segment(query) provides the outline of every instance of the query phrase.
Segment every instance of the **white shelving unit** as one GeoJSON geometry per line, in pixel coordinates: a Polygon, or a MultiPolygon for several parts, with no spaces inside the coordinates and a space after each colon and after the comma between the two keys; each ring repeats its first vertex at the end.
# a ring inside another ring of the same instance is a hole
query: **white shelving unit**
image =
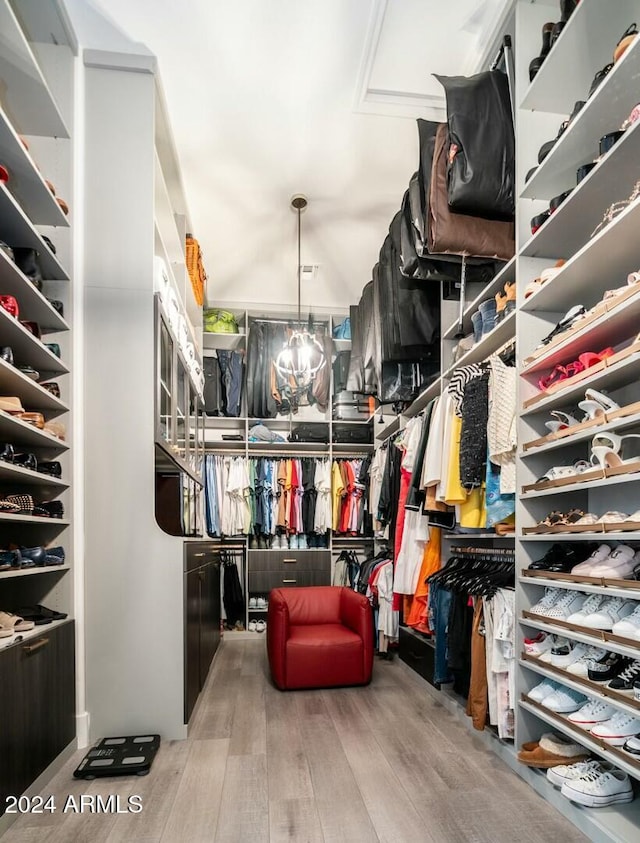
{"type": "MultiPolygon", "coordinates": [[[[0,547],[65,547],[65,562],[61,565],[11,568],[0,572],[0,609],[9,610],[40,604],[69,617],[0,641],[0,677],[21,693],[21,720],[29,724],[31,745],[47,746],[34,761],[15,713],[3,709],[2,742],[5,749],[2,789],[17,787],[21,793],[40,775],[43,781],[57,769],[75,745],[76,727],[75,713],[74,598],[77,567],[74,542],[74,416],[73,412],[74,358],[71,334],[74,305],[72,282],[76,272],[72,225],[82,211],[74,206],[74,48],[63,35],[56,0],[44,0],[38,8],[60,35],[54,44],[47,33],[45,45],[22,25],[23,0],[0,0],[0,161],[10,172],[7,186],[0,186],[0,240],[11,247],[34,248],[42,274],[42,292],[26,277],[5,251],[0,251],[0,292],[16,297],[19,308],[19,320],[2,309],[0,316],[1,345],[12,348],[14,365],[0,360],[0,394],[19,398],[26,412],[40,412],[46,421],[59,421],[66,429],[64,441],[8,413],[0,412],[0,438],[13,446],[15,453],[32,453],[38,461],[60,461],[60,479],[7,462],[0,462],[0,481],[4,494],[28,494],[37,502],[57,500],[64,505],[64,518],[0,514],[0,547]],[[69,217],[63,213],[44,179],[54,184],[57,196],[64,197],[70,206],[69,217]],[[61,399],[50,393],[39,383],[54,380],[59,386],[61,399]],[[36,322],[41,339],[22,325],[21,321],[36,322]],[[34,381],[17,367],[30,365],[38,374],[34,381]],[[63,302],[64,318],[54,309],[49,299],[63,302]],[[31,668],[24,667],[30,653],[39,653],[31,668]],[[16,747],[25,754],[17,774],[16,747]],[[60,345],[60,357],[45,346],[50,342],[60,345]],[[55,244],[56,254],[48,247],[43,235],[55,244]],[[55,677],[55,689],[47,677],[47,670],[55,677]],[[38,687],[34,687],[32,671],[37,671],[38,687]]],[[[0,836],[10,824],[11,816],[0,816],[0,836]]]]}
{"type": "MultiPolygon", "coordinates": [[[[613,50],[623,32],[640,14],[640,1],[626,0],[613,4],[582,0],[532,83],[528,83],[528,62],[539,50],[539,32],[545,21],[557,19],[557,4],[522,2],[516,6],[516,74],[519,108],[516,121],[520,198],[518,202],[516,271],[518,282],[516,325],[520,358],[518,488],[532,484],[551,467],[589,458],[593,435],[610,429],[622,433],[640,430],[640,413],[611,419],[560,438],[547,437],[544,425],[555,408],[583,416],[576,406],[589,386],[605,391],[623,407],[640,400],[637,381],[640,354],[615,359],[543,394],[536,382],[559,364],[566,365],[586,351],[598,352],[611,345],[618,353],[637,336],[640,298],[633,293],[594,319],[585,320],[541,352],[535,352],[541,340],[574,304],[593,307],[607,290],[626,286],[628,274],[640,266],[637,238],[640,204],[636,200],[593,235],[610,204],[629,198],[640,171],[640,133],[634,124],[576,187],[577,167],[596,159],[600,137],[619,128],[637,102],[637,79],[640,74],[640,40],[635,41],[589,99],[587,95],[595,73],[612,60],[613,50]],[[553,136],[578,100],[588,100],[526,184],[523,175],[536,164],[537,149],[553,136]],[[572,193],[532,237],[529,220],[546,207],[551,198],[573,188],[572,193]],[[530,298],[523,298],[526,285],[560,258],[567,263],[530,298]]],[[[555,487],[534,489],[517,495],[517,556],[516,609],[519,618],[516,731],[516,748],[552,727],[639,780],[640,766],[634,757],[599,740],[528,698],[527,692],[546,676],[593,698],[604,699],[619,710],[639,715],[640,707],[630,698],[524,655],[522,637],[540,631],[565,636],[575,641],[599,645],[632,658],[640,658],[640,643],[530,614],[529,609],[549,586],[639,600],[640,592],[633,583],[582,581],[577,576],[529,575],[528,566],[556,542],[638,542],[640,533],[613,528],[612,532],[522,534],[553,510],[565,511],[576,506],[599,515],[616,508],[630,514],[640,507],[640,476],[629,474],[555,487]]],[[[640,801],[599,811],[577,807],[556,792],[530,770],[521,774],[594,841],[633,841],[640,835],[640,801]]]]}

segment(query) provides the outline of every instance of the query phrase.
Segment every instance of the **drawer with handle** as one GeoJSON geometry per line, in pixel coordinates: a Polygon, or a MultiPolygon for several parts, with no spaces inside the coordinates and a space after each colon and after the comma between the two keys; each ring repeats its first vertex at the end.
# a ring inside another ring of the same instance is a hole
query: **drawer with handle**
{"type": "Polygon", "coordinates": [[[265,571],[249,571],[248,577],[249,593],[265,593],[275,588],[301,587],[323,585],[330,585],[330,572],[321,570],[294,570],[281,572],[265,571]]]}
{"type": "Polygon", "coordinates": [[[278,572],[322,570],[331,570],[331,555],[329,551],[323,550],[305,550],[301,551],[273,550],[257,551],[248,553],[248,571],[269,571],[278,572]]]}

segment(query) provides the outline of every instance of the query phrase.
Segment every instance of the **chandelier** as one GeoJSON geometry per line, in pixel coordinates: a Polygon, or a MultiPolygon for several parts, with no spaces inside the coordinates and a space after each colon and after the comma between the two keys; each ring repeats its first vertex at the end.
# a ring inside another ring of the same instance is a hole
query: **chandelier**
{"type": "Polygon", "coordinates": [[[303,325],[301,315],[301,215],[308,205],[307,198],[299,194],[292,197],[291,206],[297,214],[297,238],[298,254],[297,277],[297,299],[298,309],[297,328],[291,332],[285,345],[278,355],[274,363],[276,370],[281,377],[287,380],[295,391],[302,391],[308,388],[317,375],[327,362],[323,347],[312,332],[312,325],[310,316],[307,328],[303,325]]]}

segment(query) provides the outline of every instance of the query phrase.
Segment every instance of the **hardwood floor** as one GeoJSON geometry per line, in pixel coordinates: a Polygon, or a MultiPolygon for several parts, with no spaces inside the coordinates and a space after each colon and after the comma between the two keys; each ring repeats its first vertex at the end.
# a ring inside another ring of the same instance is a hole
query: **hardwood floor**
{"type": "Polygon", "coordinates": [[[142,796],[143,812],[136,814],[47,814],[22,816],[2,838],[2,843],[188,843],[374,843],[553,843],[581,843],[587,839],[540,797],[424,689],[424,683],[399,661],[375,663],[373,684],[366,688],[281,693],[269,682],[264,638],[253,641],[227,641],[221,648],[195,713],[189,741],[163,743],[149,777],[77,782],[71,774],[84,752],[78,752],[45,790],[61,805],[68,794],[119,795],[122,806],[133,793],[142,796]]]}

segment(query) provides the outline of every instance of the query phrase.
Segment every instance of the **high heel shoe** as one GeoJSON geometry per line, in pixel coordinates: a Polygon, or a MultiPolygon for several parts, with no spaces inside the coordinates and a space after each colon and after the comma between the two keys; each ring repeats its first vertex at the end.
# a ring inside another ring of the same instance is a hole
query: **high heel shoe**
{"type": "Polygon", "coordinates": [[[625,456],[630,440],[640,440],[640,434],[619,435],[612,432],[604,432],[594,436],[591,445],[591,462],[603,469],[618,469],[634,465],[638,465],[636,470],[640,470],[640,453],[633,456],[625,456]]]}
{"type": "Polygon", "coordinates": [[[585,400],[578,403],[578,407],[586,413],[586,419],[590,420],[604,416],[607,412],[611,412],[620,409],[619,405],[605,394],[592,389],[585,390],[585,400]]]}
{"type": "Polygon", "coordinates": [[[553,433],[555,433],[580,424],[580,421],[570,414],[563,411],[552,411],[550,414],[554,420],[545,423],[545,427],[553,433]]]}

